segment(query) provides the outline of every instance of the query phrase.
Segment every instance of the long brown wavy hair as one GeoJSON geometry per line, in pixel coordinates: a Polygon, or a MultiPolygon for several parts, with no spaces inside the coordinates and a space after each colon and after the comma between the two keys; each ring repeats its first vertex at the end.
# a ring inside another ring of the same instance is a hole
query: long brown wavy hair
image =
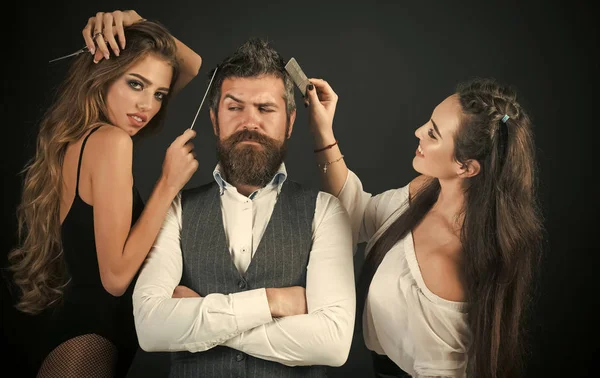
{"type": "MultiPolygon", "coordinates": [[[[68,145],[79,140],[90,130],[99,125],[109,123],[105,98],[108,88],[133,65],[150,54],[165,60],[173,69],[171,87],[178,77],[179,65],[176,56],[177,47],[173,38],[165,27],[156,22],[142,21],[125,28],[126,48],[120,51],[120,55],[94,65],[91,55],[84,53],[77,56],[70,67],[66,78],[57,89],[53,103],[46,112],[40,123],[36,144],[36,153],[22,171],[25,175],[21,201],[17,209],[19,246],[8,254],[9,266],[15,284],[21,291],[15,308],[25,313],[36,314],[57,303],[62,299],[63,290],[68,282],[68,273],[63,259],[59,215],[62,185],[62,165],[68,145]]],[[[143,130],[156,128],[164,118],[169,96],[163,100],[161,109],[143,130]]]]}
{"type": "MultiPolygon", "coordinates": [[[[530,118],[518,102],[514,91],[492,79],[477,78],[458,85],[457,91],[462,109],[461,124],[455,136],[455,159],[463,164],[469,159],[477,160],[481,167],[479,174],[465,180],[463,189],[465,194],[464,219],[460,236],[462,247],[462,268],[468,305],[468,323],[473,336],[468,365],[469,376],[480,378],[517,377],[523,372],[525,348],[525,325],[534,289],[534,272],[540,258],[543,240],[542,219],[536,194],[537,183],[534,142],[530,118]],[[511,117],[505,122],[501,122],[505,114],[511,117]]],[[[419,223],[436,202],[440,192],[440,182],[432,177],[413,197],[407,210],[385,231],[372,248],[365,261],[358,283],[358,302],[363,306],[374,274],[387,252],[419,223]]]]}

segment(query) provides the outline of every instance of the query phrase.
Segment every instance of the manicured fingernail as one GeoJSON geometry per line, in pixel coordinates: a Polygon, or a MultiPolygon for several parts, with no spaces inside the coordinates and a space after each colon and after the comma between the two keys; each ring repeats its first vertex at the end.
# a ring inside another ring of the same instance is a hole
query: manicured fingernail
{"type": "Polygon", "coordinates": [[[107,61],[109,58],[109,54],[107,53],[105,53],[104,56],[107,61]]]}
{"type": "Polygon", "coordinates": [[[314,89],[314,85],[312,84],[310,84],[307,86],[308,90],[313,90],[314,89]]]}
{"type": "Polygon", "coordinates": [[[95,48],[93,48],[88,51],[93,55],[95,54],[95,48]]]}
{"type": "Polygon", "coordinates": [[[98,62],[99,61],[95,59],[93,60],[94,64],[97,64],[98,62]]]}

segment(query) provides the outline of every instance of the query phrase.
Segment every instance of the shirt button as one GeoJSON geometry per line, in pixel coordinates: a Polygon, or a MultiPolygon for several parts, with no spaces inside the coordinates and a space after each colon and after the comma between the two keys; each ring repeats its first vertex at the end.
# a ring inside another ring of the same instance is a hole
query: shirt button
{"type": "Polygon", "coordinates": [[[236,360],[239,362],[245,359],[245,358],[244,354],[240,353],[239,352],[236,356],[236,360]]]}
{"type": "Polygon", "coordinates": [[[238,287],[242,289],[245,288],[246,288],[246,282],[244,280],[240,280],[238,283],[238,287]]]}

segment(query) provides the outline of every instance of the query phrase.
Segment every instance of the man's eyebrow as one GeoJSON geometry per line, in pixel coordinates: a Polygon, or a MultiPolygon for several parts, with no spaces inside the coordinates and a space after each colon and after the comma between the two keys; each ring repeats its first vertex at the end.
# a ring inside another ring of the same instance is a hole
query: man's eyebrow
{"type": "MultiPolygon", "coordinates": [[[[268,101],[264,102],[259,102],[253,103],[254,106],[263,107],[278,107],[278,103],[271,101],[268,101]]],[[[241,104],[245,104],[244,100],[239,99],[234,96],[230,94],[225,94],[224,99],[229,98],[236,102],[241,104]]]]}
{"type": "Polygon", "coordinates": [[[268,101],[267,102],[259,103],[254,103],[255,106],[272,107],[278,107],[277,103],[268,101]]]}
{"type": "Polygon", "coordinates": [[[242,104],[245,102],[237,98],[230,94],[225,94],[224,99],[229,98],[230,98],[234,101],[242,104]]]}

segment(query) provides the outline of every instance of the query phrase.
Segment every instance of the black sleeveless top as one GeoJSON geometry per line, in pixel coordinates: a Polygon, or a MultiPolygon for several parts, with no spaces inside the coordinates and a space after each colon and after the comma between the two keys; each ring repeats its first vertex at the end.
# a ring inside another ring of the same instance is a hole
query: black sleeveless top
{"type": "MultiPolygon", "coordinates": [[[[97,334],[109,340],[116,346],[119,353],[119,365],[126,370],[130,364],[138,346],[133,317],[132,296],[137,274],[122,297],[116,297],[107,292],[103,287],[100,276],[94,233],[93,207],[83,201],[79,194],[79,183],[82,158],[87,139],[100,127],[96,127],[86,136],[81,147],[78,165],[75,197],[70,209],[61,227],[61,234],[64,259],[66,264],[69,281],[64,291],[63,302],[53,314],[50,335],[50,351],[63,342],[80,335],[97,334]]],[[[144,208],[143,201],[134,185],[133,190],[133,204],[131,226],[135,223],[144,208]]]]}

